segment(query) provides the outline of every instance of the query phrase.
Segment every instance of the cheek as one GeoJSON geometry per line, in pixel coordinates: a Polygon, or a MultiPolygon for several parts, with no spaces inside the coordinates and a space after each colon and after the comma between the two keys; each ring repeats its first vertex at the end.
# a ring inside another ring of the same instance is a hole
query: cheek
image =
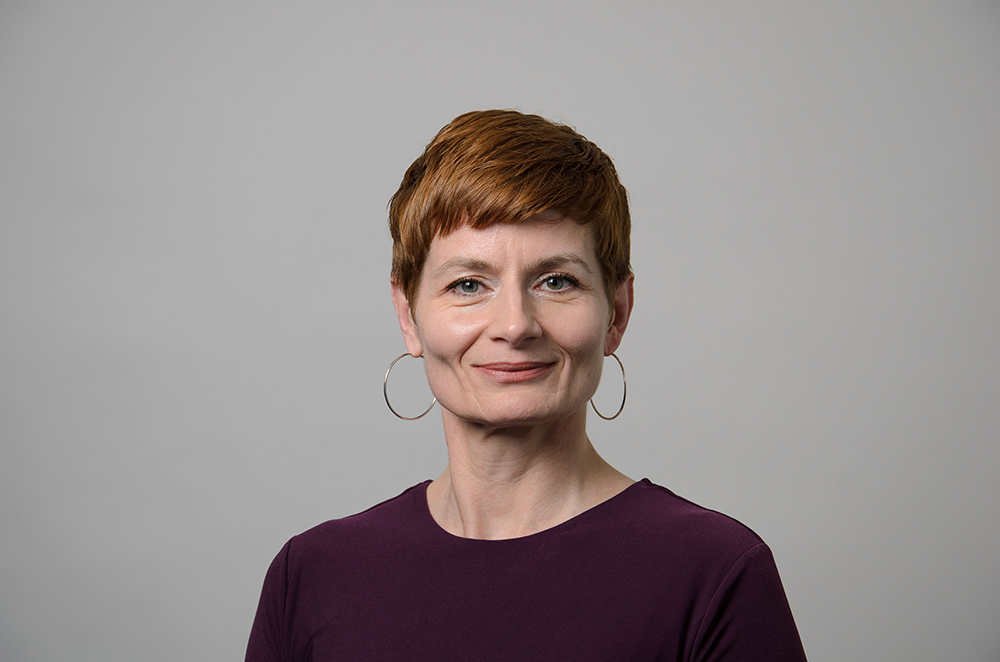
{"type": "Polygon", "coordinates": [[[570,354],[581,358],[602,357],[605,344],[606,330],[603,319],[596,319],[592,316],[585,316],[574,321],[566,320],[559,324],[558,343],[570,354]]]}
{"type": "Polygon", "coordinates": [[[459,359],[473,343],[479,334],[478,329],[479,325],[471,321],[442,315],[431,316],[432,321],[419,326],[421,339],[424,345],[425,353],[429,359],[450,361],[459,359]]]}

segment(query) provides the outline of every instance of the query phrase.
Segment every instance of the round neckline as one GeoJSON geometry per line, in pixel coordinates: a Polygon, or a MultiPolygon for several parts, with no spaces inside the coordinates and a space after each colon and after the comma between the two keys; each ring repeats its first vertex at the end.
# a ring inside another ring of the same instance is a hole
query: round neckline
{"type": "Polygon", "coordinates": [[[512,544],[521,541],[535,540],[547,534],[554,534],[583,522],[606,508],[614,505],[642,487],[647,487],[652,485],[648,478],[641,478],[609,498],[556,525],[527,535],[510,538],[492,539],[469,538],[456,535],[448,531],[438,523],[431,513],[427,497],[427,489],[432,480],[428,479],[418,486],[417,492],[419,497],[421,516],[426,519],[431,529],[448,539],[470,544],[512,544]]]}

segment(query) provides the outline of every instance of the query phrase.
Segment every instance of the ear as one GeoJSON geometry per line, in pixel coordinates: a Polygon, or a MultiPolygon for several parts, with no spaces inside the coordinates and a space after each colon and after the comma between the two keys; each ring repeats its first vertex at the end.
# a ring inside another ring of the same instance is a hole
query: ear
{"type": "Polygon", "coordinates": [[[410,305],[402,289],[396,281],[391,280],[391,291],[392,301],[396,312],[407,350],[413,357],[420,357],[422,353],[422,345],[410,305]]]}
{"type": "Polygon", "coordinates": [[[634,276],[630,276],[618,289],[612,303],[612,315],[610,324],[606,335],[605,356],[609,356],[619,347],[630,318],[634,301],[634,276]]]}

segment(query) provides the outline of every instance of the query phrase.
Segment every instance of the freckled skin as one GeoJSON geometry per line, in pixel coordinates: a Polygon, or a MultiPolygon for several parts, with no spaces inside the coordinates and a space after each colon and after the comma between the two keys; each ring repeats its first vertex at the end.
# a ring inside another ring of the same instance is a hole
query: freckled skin
{"type": "MultiPolygon", "coordinates": [[[[599,384],[604,357],[618,347],[623,329],[612,324],[616,312],[606,294],[590,228],[564,216],[558,221],[542,215],[515,225],[497,225],[478,231],[464,225],[448,236],[434,238],[425,264],[415,306],[411,309],[396,287],[393,294],[410,354],[424,357],[430,387],[444,409],[445,418],[454,417],[469,423],[497,427],[530,425],[585,415],[584,408],[599,384]]],[[[626,316],[631,303],[630,288],[627,297],[620,292],[616,304],[626,316]]]]}

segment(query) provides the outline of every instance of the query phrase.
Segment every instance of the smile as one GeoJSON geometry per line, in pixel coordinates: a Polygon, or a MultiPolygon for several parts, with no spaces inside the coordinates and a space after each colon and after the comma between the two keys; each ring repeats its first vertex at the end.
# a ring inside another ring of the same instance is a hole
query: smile
{"type": "Polygon", "coordinates": [[[498,362],[473,366],[478,372],[495,381],[505,383],[514,383],[532,380],[548,373],[556,363],[532,362],[520,362],[514,363],[498,362]]]}

